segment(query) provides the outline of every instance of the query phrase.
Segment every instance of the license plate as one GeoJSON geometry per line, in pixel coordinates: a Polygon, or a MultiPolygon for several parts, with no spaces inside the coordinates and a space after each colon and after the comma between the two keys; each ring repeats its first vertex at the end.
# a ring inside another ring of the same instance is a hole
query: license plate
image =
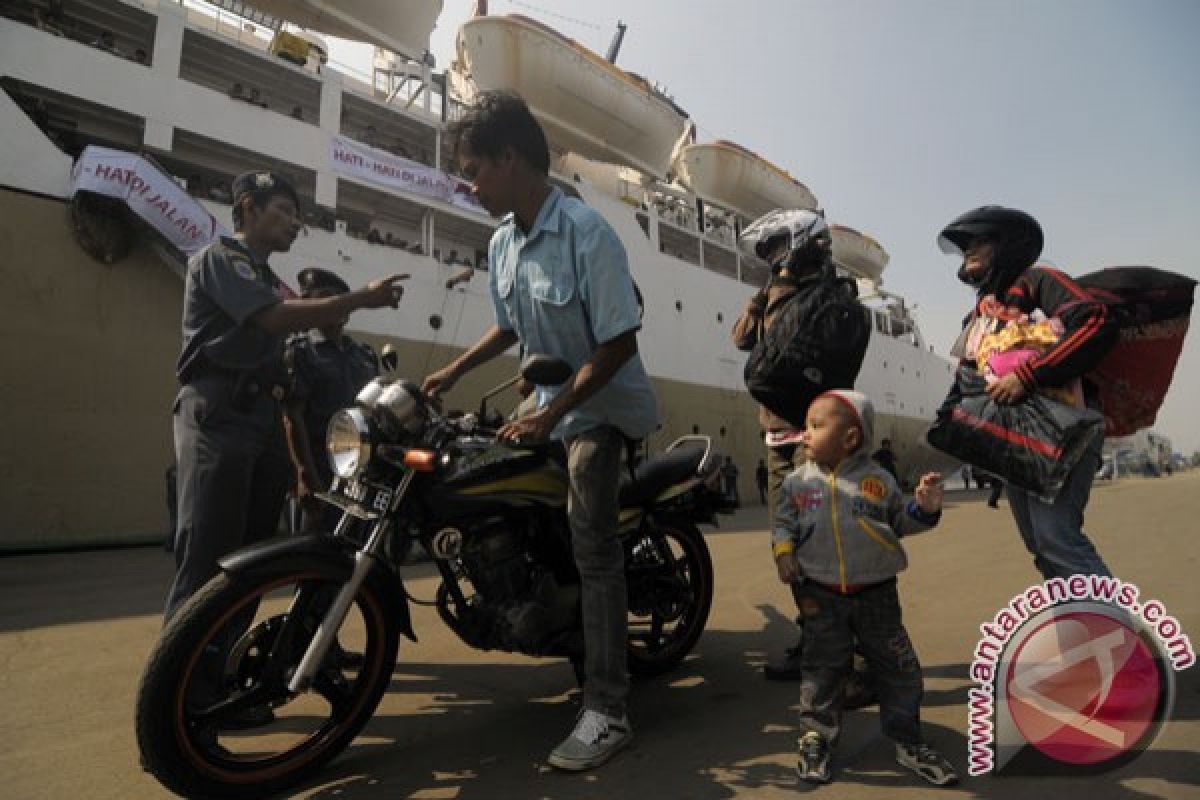
{"type": "Polygon", "coordinates": [[[368,486],[357,481],[342,484],[342,492],[346,497],[365,508],[379,512],[386,512],[390,506],[392,495],[392,490],[368,486]]]}

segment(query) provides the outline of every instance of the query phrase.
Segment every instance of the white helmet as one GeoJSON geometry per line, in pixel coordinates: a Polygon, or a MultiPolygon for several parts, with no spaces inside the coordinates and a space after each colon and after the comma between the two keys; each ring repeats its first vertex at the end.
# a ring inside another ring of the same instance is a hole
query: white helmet
{"type": "Polygon", "coordinates": [[[744,229],[739,238],[739,243],[744,251],[767,261],[782,240],[788,245],[782,256],[772,262],[771,267],[791,266],[802,261],[816,260],[816,256],[823,260],[831,251],[831,233],[822,210],[790,209],[777,209],[762,216],[744,229]]]}

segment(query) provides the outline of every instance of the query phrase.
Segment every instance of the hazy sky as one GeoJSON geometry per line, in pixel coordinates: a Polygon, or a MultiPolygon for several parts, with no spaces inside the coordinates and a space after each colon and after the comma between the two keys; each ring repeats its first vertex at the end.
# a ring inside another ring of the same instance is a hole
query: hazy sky
{"type": "MultiPolygon", "coordinates": [[[[1019,207],[1037,216],[1047,234],[1046,258],[1073,275],[1112,265],[1152,265],[1200,277],[1200,3],[1195,0],[746,0],[736,3],[712,0],[546,0],[530,3],[491,0],[491,14],[526,13],[603,54],[619,19],[630,26],[617,64],[663,84],[699,125],[701,139],[734,139],[784,168],[811,188],[832,219],[875,236],[892,255],[884,286],[918,304],[917,316],[930,342],[947,351],[973,295],[953,277],[958,263],[935,248],[935,235],[945,223],[964,210],[990,202],[1019,207]]],[[[1200,450],[1196,409],[1200,392],[1200,326],[1195,323],[1156,430],[1171,437],[1177,451],[1200,450]]],[[[473,6],[473,0],[448,0],[430,45],[442,68],[452,59],[454,32],[473,6]]]]}

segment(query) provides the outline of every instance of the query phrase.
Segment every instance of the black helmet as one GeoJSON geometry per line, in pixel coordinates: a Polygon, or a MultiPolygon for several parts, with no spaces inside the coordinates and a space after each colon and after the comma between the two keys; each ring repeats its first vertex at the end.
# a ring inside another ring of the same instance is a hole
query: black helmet
{"type": "MultiPolygon", "coordinates": [[[[1043,232],[1035,218],[1023,211],[992,205],[974,209],[961,215],[943,229],[938,238],[939,247],[948,254],[962,255],[974,239],[983,238],[995,246],[992,268],[976,285],[983,292],[999,292],[1008,288],[1022,272],[1034,264],[1041,253],[1044,241],[1043,232]]],[[[959,278],[969,283],[964,274],[960,269],[959,278]]]]}

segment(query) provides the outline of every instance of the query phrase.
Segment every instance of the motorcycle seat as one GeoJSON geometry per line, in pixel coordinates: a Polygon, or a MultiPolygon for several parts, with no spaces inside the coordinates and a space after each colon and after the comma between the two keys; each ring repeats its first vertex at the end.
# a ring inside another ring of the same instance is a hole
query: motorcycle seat
{"type": "Polygon", "coordinates": [[[696,475],[704,459],[706,448],[702,443],[685,443],[666,453],[650,458],[635,469],[632,481],[627,471],[623,472],[619,492],[619,504],[623,508],[645,505],[650,502],[668,487],[682,482],[696,475]]]}

